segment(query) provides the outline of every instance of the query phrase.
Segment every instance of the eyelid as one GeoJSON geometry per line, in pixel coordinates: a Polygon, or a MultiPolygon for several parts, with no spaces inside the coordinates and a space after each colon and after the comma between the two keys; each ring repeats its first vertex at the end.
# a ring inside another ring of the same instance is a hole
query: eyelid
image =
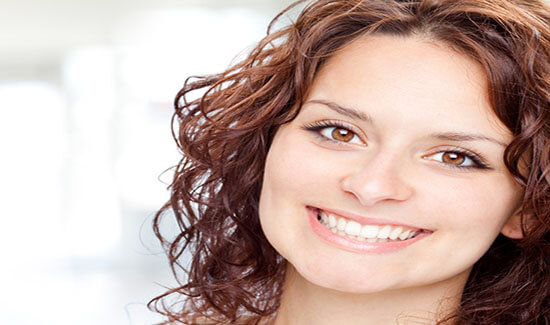
{"type": "Polygon", "coordinates": [[[438,150],[431,153],[423,156],[423,158],[430,157],[440,153],[453,152],[458,153],[473,161],[474,165],[472,166],[458,166],[441,162],[439,163],[449,168],[466,170],[470,169],[474,169],[489,170],[493,169],[487,162],[487,161],[482,155],[470,150],[465,149],[457,147],[449,147],[442,149],[438,150]]]}
{"type": "Polygon", "coordinates": [[[323,120],[310,123],[305,123],[302,127],[304,130],[313,132],[323,140],[329,141],[336,144],[341,145],[349,146],[358,144],[356,144],[339,141],[332,139],[325,137],[327,136],[322,135],[320,131],[326,128],[334,127],[338,128],[342,128],[350,131],[354,133],[365,146],[366,144],[365,137],[361,131],[356,127],[348,123],[337,120],[323,120]]]}

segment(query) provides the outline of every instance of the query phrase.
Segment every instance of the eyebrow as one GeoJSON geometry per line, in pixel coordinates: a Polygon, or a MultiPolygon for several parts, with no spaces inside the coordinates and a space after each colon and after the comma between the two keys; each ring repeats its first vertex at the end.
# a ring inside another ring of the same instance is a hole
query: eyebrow
{"type": "MultiPolygon", "coordinates": [[[[502,146],[507,148],[507,144],[494,138],[478,134],[472,134],[460,132],[437,132],[429,135],[429,137],[443,140],[459,142],[472,141],[488,141],[502,146]]],[[[310,103],[314,103],[321,104],[342,115],[367,122],[372,124],[373,120],[371,116],[359,110],[353,108],[345,107],[330,101],[315,99],[306,102],[305,104],[310,103]]]]}
{"type": "Polygon", "coordinates": [[[367,122],[372,123],[372,118],[367,114],[359,110],[352,108],[344,107],[333,102],[322,100],[317,100],[309,100],[304,104],[311,103],[315,103],[324,105],[334,111],[338,113],[352,118],[361,120],[367,122]]]}
{"type": "Polygon", "coordinates": [[[494,138],[482,135],[476,134],[470,134],[458,132],[446,132],[444,133],[437,133],[431,134],[431,137],[443,140],[454,141],[458,142],[471,141],[489,141],[507,148],[507,144],[494,138]]]}

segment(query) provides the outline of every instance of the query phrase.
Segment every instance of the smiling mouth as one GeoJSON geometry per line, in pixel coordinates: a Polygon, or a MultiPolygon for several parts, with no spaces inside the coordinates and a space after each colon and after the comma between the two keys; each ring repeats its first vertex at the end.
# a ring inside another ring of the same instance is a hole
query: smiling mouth
{"type": "Polygon", "coordinates": [[[363,225],[357,222],[332,213],[328,213],[315,207],[317,214],[317,221],[322,225],[334,233],[341,236],[355,240],[371,243],[392,242],[403,242],[414,238],[424,233],[431,233],[431,231],[415,228],[405,226],[377,224],[378,225],[368,224],[363,225]]]}

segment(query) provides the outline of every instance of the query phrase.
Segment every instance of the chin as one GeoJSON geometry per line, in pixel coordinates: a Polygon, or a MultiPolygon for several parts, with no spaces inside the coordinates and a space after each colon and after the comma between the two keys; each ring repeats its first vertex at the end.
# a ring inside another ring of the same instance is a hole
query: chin
{"type": "Polygon", "coordinates": [[[312,285],[316,287],[342,292],[356,294],[364,294],[380,292],[386,290],[396,289],[399,284],[396,277],[389,279],[380,271],[376,272],[368,271],[356,272],[353,267],[345,267],[346,264],[336,262],[319,264],[318,261],[309,261],[309,263],[300,263],[295,265],[290,260],[287,272],[289,280],[304,281],[306,285],[312,285]]]}

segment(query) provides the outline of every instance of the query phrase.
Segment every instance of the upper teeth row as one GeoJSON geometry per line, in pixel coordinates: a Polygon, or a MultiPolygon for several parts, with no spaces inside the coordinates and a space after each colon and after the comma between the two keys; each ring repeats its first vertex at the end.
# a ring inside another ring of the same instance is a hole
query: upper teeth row
{"type": "Polygon", "coordinates": [[[418,233],[409,229],[405,230],[402,226],[380,225],[362,225],[355,221],[336,216],[332,214],[328,214],[321,210],[319,210],[319,215],[323,224],[329,228],[331,228],[339,232],[343,232],[347,235],[352,236],[356,236],[359,238],[371,239],[375,238],[395,240],[396,239],[405,240],[413,237],[418,233]]]}

